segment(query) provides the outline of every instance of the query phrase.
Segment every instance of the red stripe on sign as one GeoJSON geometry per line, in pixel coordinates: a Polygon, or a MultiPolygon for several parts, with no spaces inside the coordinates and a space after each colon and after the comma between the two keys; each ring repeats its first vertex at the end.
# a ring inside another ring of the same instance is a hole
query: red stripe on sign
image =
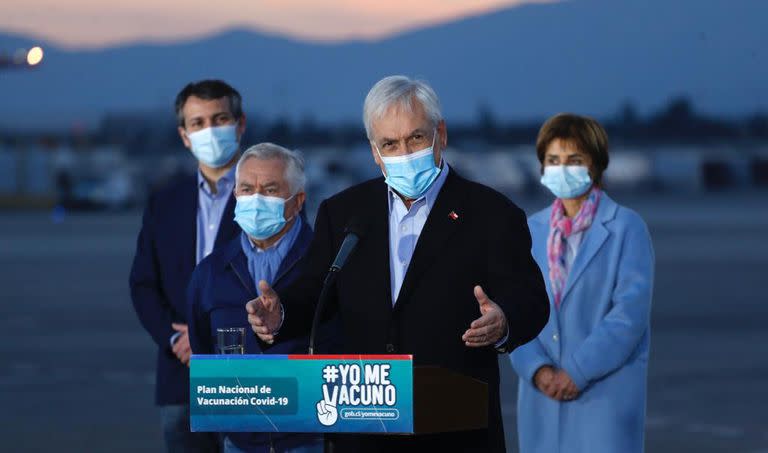
{"type": "Polygon", "coordinates": [[[363,360],[412,360],[412,355],[310,355],[288,354],[288,360],[363,360]]]}

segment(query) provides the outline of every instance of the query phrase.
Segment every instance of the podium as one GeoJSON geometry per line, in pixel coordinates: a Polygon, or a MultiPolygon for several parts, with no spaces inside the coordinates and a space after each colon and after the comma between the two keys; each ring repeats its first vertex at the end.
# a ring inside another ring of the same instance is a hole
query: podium
{"type": "Polygon", "coordinates": [[[309,433],[433,434],[486,428],[488,423],[488,389],[486,383],[441,367],[429,366],[414,366],[411,355],[193,355],[190,362],[190,423],[192,432],[284,432],[309,433]]]}

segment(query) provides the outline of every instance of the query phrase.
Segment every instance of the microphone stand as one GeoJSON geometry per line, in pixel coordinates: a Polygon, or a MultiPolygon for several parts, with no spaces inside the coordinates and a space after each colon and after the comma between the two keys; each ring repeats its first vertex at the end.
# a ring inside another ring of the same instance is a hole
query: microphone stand
{"type": "Polygon", "coordinates": [[[310,333],[308,352],[309,355],[314,355],[315,351],[315,339],[317,331],[319,327],[321,317],[328,299],[330,290],[334,283],[340,267],[332,266],[327,274],[322,287],[320,295],[318,299],[318,304],[316,308],[310,333]]]}
{"type": "MultiPolygon", "coordinates": [[[[339,272],[349,256],[355,248],[359,239],[359,229],[354,227],[355,220],[345,230],[346,236],[334,261],[326,274],[315,311],[309,338],[308,355],[314,355],[315,351],[315,339],[322,315],[330,295],[330,291],[334,284],[339,272]]],[[[324,449],[326,453],[334,453],[336,450],[336,443],[333,435],[326,435],[324,438],[324,449]]]]}
{"type": "MultiPolygon", "coordinates": [[[[308,352],[309,355],[314,355],[315,349],[315,338],[325,306],[329,297],[330,290],[335,282],[340,267],[334,263],[329,270],[324,281],[318,300],[318,304],[315,313],[310,334],[308,352]]],[[[335,453],[336,449],[336,440],[333,435],[329,433],[324,436],[324,451],[327,453],[335,453]]]]}

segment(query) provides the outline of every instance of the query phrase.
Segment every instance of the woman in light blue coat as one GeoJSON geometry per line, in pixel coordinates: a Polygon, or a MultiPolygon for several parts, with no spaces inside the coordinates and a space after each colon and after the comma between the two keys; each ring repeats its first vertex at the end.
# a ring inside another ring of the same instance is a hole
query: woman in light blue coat
{"type": "Polygon", "coordinates": [[[647,369],[649,354],[649,325],[654,269],[654,254],[647,226],[637,213],[616,203],[601,190],[601,177],[608,164],[608,140],[604,129],[592,119],[570,114],[561,114],[547,120],[537,137],[537,154],[543,168],[542,182],[557,197],[553,205],[529,218],[533,254],[545,279],[551,306],[549,321],[537,338],[515,350],[510,357],[519,378],[517,422],[521,453],[630,453],[643,451],[647,369]]]}

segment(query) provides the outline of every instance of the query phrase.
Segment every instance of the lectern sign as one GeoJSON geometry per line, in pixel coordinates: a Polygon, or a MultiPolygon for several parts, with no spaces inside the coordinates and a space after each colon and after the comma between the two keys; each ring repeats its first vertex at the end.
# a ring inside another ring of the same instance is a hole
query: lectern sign
{"type": "Polygon", "coordinates": [[[413,433],[413,374],[412,357],[408,355],[213,355],[193,355],[190,365],[191,427],[193,431],[234,432],[356,432],[379,433],[413,433]]]}

